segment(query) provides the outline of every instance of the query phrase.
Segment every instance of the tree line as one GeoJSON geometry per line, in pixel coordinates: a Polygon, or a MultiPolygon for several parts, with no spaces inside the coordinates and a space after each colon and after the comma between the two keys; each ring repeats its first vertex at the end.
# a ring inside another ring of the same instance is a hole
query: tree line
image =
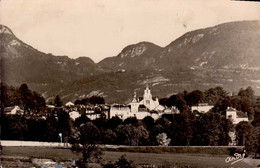
{"type": "Polygon", "coordinates": [[[23,84],[18,88],[16,88],[12,86],[1,85],[1,103],[2,107],[6,107],[18,105],[19,106],[23,109],[27,111],[38,109],[41,107],[45,107],[46,105],[44,97],[42,96],[38,93],[34,91],[32,91],[28,88],[27,84],[23,84]]]}
{"type": "MultiPolygon", "coordinates": [[[[76,143],[75,137],[80,136],[81,141],[85,142],[103,144],[132,145],[160,145],[187,146],[191,145],[202,146],[225,146],[230,142],[230,138],[228,134],[231,130],[236,130],[237,139],[238,145],[245,145],[249,151],[260,152],[260,124],[260,99],[255,98],[254,91],[249,87],[245,89],[240,89],[237,95],[233,96],[228,96],[227,92],[220,87],[216,87],[203,92],[198,90],[190,92],[183,92],[168,98],[160,99],[161,103],[168,106],[175,106],[180,110],[181,114],[165,114],[160,118],[155,120],[151,117],[145,117],[142,121],[135,118],[128,118],[123,121],[118,117],[113,117],[109,119],[100,118],[92,121],[83,114],[74,121],[70,119],[69,114],[61,109],[56,117],[51,113],[44,118],[34,117],[28,117],[21,115],[1,115],[1,128],[2,126],[1,138],[8,140],[29,140],[38,141],[59,142],[59,133],[62,133],[63,141],[72,143],[76,143]],[[250,122],[242,122],[234,127],[230,121],[226,117],[224,113],[228,105],[240,110],[249,113],[251,119],[250,122]],[[201,102],[207,102],[215,106],[212,110],[206,114],[194,113],[190,111],[190,105],[196,105],[201,102]]],[[[11,87],[1,88],[5,91],[0,95],[5,97],[4,106],[16,105],[21,105],[25,109],[37,108],[45,105],[45,100],[39,94],[28,89],[27,84],[21,85],[18,89],[11,87]]],[[[80,100],[86,103],[86,100],[80,100]]]]}
{"type": "Polygon", "coordinates": [[[157,136],[162,133],[165,133],[170,140],[171,138],[169,145],[228,145],[229,139],[228,133],[232,126],[229,120],[219,114],[210,113],[197,115],[191,113],[187,114],[183,113],[179,114],[164,115],[160,118],[156,120],[148,116],[140,121],[135,118],[128,118],[123,121],[119,117],[114,117],[110,119],[98,119],[91,121],[84,115],[76,119],[75,122],[71,120],[67,112],[62,111],[58,113],[57,120],[52,114],[45,119],[37,118],[26,118],[25,116],[13,115],[2,115],[1,119],[2,131],[1,139],[16,140],[40,141],[57,142],[60,140],[58,136],[61,132],[66,142],[73,136],[73,132],[84,132],[84,137],[89,139],[92,142],[103,144],[134,145],[160,145],[157,136]]]}
{"type": "Polygon", "coordinates": [[[246,111],[250,119],[254,119],[254,113],[255,109],[254,108],[256,104],[256,100],[253,89],[251,87],[247,87],[246,89],[241,88],[238,93],[237,95],[228,95],[228,93],[221,87],[215,87],[204,91],[196,90],[190,92],[184,91],[175,95],[173,95],[168,98],[163,98],[159,100],[160,104],[168,106],[168,107],[175,106],[182,112],[187,111],[189,111],[191,106],[196,106],[200,103],[207,103],[214,106],[214,107],[211,112],[224,114],[228,106],[229,107],[233,107],[240,111],[244,112],[245,113],[246,111]]]}

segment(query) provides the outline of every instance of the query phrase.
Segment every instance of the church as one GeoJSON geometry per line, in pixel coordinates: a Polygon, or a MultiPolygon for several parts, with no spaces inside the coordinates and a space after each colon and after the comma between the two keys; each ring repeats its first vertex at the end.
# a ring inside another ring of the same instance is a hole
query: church
{"type": "Polygon", "coordinates": [[[164,110],[164,107],[159,104],[159,99],[157,97],[155,98],[152,97],[151,90],[149,89],[148,82],[146,88],[144,91],[143,97],[139,99],[137,99],[136,91],[135,93],[134,91],[134,96],[130,104],[130,111],[133,112],[150,111],[148,112],[155,111],[160,111],[164,110]]]}
{"type": "Polygon", "coordinates": [[[146,116],[150,116],[154,118],[155,119],[159,118],[162,115],[164,108],[165,107],[159,104],[159,99],[157,98],[152,97],[151,91],[147,81],[147,85],[144,91],[143,97],[139,98],[137,98],[137,95],[135,91],[134,94],[132,101],[129,104],[125,105],[112,105],[110,109],[110,118],[114,117],[112,116],[117,116],[121,118],[121,119],[125,119],[129,117],[135,117],[138,119],[142,119],[146,117],[146,116]]]}

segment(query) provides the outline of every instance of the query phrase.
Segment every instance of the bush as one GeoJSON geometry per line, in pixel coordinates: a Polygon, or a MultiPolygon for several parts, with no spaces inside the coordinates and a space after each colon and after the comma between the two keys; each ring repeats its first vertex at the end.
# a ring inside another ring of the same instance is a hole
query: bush
{"type": "Polygon", "coordinates": [[[109,163],[104,165],[103,168],[133,168],[137,167],[133,164],[133,161],[130,161],[126,159],[126,155],[122,155],[119,159],[118,161],[113,164],[114,163],[109,163]]]}

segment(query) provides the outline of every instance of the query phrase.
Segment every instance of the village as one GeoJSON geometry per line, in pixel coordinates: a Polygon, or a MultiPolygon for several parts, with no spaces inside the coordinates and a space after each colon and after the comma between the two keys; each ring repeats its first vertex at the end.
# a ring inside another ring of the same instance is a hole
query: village
{"type": "MultiPolygon", "coordinates": [[[[72,121],[74,121],[83,116],[84,116],[90,120],[95,120],[102,119],[109,120],[115,117],[117,117],[123,121],[130,118],[135,118],[140,121],[145,119],[147,117],[151,117],[154,121],[159,119],[163,117],[163,115],[172,115],[181,113],[179,109],[175,106],[168,107],[159,103],[159,97],[153,97],[148,81],[143,93],[143,97],[138,97],[135,91],[133,95],[132,101],[127,104],[79,104],[75,104],[71,102],[67,102],[64,106],[58,107],[53,106],[55,105],[47,105],[44,112],[37,113],[34,111],[30,113],[30,110],[24,111],[17,105],[13,107],[6,107],[4,113],[7,115],[21,115],[29,119],[31,118],[38,119],[36,118],[46,120],[50,115],[54,115],[58,121],[58,115],[60,111],[64,111],[68,114],[72,121]]],[[[234,126],[243,121],[248,122],[249,120],[247,113],[240,111],[235,108],[228,106],[224,114],[226,119],[232,122],[234,126]]],[[[205,114],[211,111],[214,107],[214,105],[210,105],[204,102],[199,104],[188,107],[189,111],[197,116],[200,116],[200,114],[205,114]]],[[[237,142],[235,130],[229,131],[230,140],[229,145],[236,146],[237,142]]]]}
{"type": "MultiPolygon", "coordinates": [[[[84,104],[76,105],[72,102],[68,102],[62,107],[58,107],[58,108],[53,105],[47,105],[47,111],[53,112],[57,118],[57,111],[62,108],[67,112],[72,120],[76,119],[82,115],[86,115],[89,119],[94,120],[99,118],[110,119],[116,116],[123,120],[124,120],[130,117],[135,117],[139,120],[141,120],[148,116],[152,117],[155,120],[159,118],[164,114],[179,114],[180,110],[174,106],[170,107],[164,106],[159,103],[159,98],[153,96],[149,87],[148,82],[144,91],[143,97],[138,98],[135,91],[132,101],[127,104],[110,104],[112,105],[104,104],[96,104],[82,105],[84,104]]],[[[228,107],[226,111],[226,118],[231,120],[233,124],[237,124],[242,121],[248,121],[247,113],[244,113],[232,107],[228,107]]],[[[191,112],[202,113],[206,113],[210,111],[214,106],[207,103],[199,103],[196,105],[190,107],[191,112]]],[[[5,114],[10,115],[15,115],[17,114],[30,116],[29,112],[26,112],[17,105],[13,107],[5,107],[5,114]]],[[[44,115],[36,114],[31,114],[31,116],[40,117],[44,119],[45,117],[44,115]]],[[[49,113],[45,112],[47,116],[49,113]]]]}

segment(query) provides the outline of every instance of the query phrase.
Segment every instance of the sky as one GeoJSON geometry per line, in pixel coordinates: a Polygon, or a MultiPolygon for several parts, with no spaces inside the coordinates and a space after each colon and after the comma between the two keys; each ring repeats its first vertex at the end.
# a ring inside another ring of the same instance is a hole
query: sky
{"type": "Polygon", "coordinates": [[[148,41],[158,45],[164,47],[186,32],[202,28],[214,26],[226,22],[248,20],[260,20],[260,2],[237,1],[223,0],[0,0],[0,23],[8,26],[19,39],[39,50],[46,53],[51,53],[55,55],[66,55],[73,59],[82,56],[86,56],[98,62],[106,57],[117,56],[125,46],[143,41],[148,41]]]}

